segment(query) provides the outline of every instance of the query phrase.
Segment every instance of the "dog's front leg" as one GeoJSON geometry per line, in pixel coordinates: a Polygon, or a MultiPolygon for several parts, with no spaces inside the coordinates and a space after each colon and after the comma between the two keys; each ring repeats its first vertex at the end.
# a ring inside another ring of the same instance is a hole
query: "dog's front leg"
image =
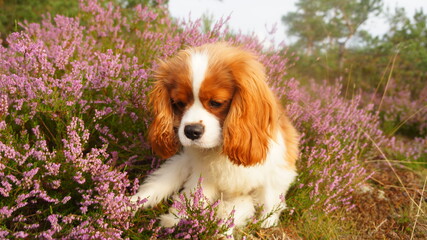
{"type": "Polygon", "coordinates": [[[272,227],[278,224],[280,215],[282,211],[286,208],[286,204],[280,200],[280,195],[284,194],[278,189],[271,186],[265,186],[262,190],[261,200],[262,208],[261,220],[263,220],[261,227],[266,228],[272,227]]]}
{"type": "Polygon", "coordinates": [[[188,159],[183,155],[176,155],[166,161],[160,168],[155,171],[149,176],[147,178],[139,188],[138,192],[129,199],[133,202],[137,202],[139,198],[140,199],[147,199],[147,201],[138,207],[150,207],[154,206],[174,193],[179,191],[183,184],[187,179],[191,170],[188,159]]]}
{"type": "Polygon", "coordinates": [[[286,204],[283,198],[286,194],[290,186],[294,180],[297,175],[296,171],[292,169],[287,169],[277,168],[280,170],[271,175],[271,180],[266,183],[260,190],[259,194],[257,198],[259,204],[261,204],[263,208],[263,212],[261,218],[263,221],[261,226],[264,228],[272,227],[278,224],[280,215],[283,210],[286,209],[286,204]]]}

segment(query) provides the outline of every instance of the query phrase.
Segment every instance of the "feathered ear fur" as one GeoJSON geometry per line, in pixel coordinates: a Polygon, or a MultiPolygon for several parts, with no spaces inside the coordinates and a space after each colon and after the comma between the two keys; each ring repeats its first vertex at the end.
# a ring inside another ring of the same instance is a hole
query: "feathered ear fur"
{"type": "Polygon", "coordinates": [[[299,152],[299,134],[295,128],[291,123],[289,119],[286,115],[287,114],[284,114],[280,116],[280,125],[283,137],[285,142],[286,148],[286,159],[288,163],[288,166],[293,169],[296,170],[296,162],[298,158],[299,152]]]}
{"type": "Polygon", "coordinates": [[[269,145],[269,139],[274,138],[274,130],[277,126],[278,112],[278,107],[274,96],[266,82],[265,72],[261,63],[257,61],[253,55],[243,51],[231,57],[229,65],[236,84],[236,91],[231,104],[230,110],[224,123],[223,132],[224,141],[223,148],[223,153],[227,155],[232,162],[239,165],[249,166],[257,164],[265,160],[269,145]]]}
{"type": "Polygon", "coordinates": [[[150,143],[152,148],[156,154],[163,158],[168,158],[174,155],[178,151],[179,147],[178,141],[173,125],[174,118],[168,90],[166,85],[163,79],[161,79],[161,71],[164,71],[160,70],[156,76],[157,80],[152,91],[149,96],[150,100],[149,104],[153,107],[152,112],[155,118],[149,128],[148,139],[150,143]]]}

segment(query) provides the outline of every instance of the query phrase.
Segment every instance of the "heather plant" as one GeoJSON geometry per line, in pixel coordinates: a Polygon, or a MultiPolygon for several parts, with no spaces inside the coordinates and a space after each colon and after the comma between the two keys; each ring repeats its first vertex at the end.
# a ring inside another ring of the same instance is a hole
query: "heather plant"
{"type": "Polygon", "coordinates": [[[313,82],[306,90],[301,89],[295,100],[296,104],[290,105],[290,111],[294,117],[296,124],[302,133],[301,140],[301,158],[299,164],[299,177],[295,187],[289,194],[290,199],[302,197],[306,200],[288,201],[288,205],[293,205],[290,209],[304,211],[308,209],[320,209],[326,213],[330,213],[338,209],[345,209],[349,210],[354,207],[351,201],[351,193],[356,190],[357,186],[369,178],[370,173],[366,171],[361,161],[375,154],[370,138],[375,139],[376,144],[383,144],[386,138],[379,129],[378,117],[365,109],[359,109],[360,101],[357,97],[350,102],[343,98],[340,93],[341,85],[332,86],[322,85],[313,82]]]}
{"type": "Polygon", "coordinates": [[[412,93],[408,86],[401,88],[397,87],[394,79],[390,79],[388,85],[386,92],[381,96],[373,95],[372,100],[379,109],[383,124],[383,128],[391,135],[396,133],[408,136],[409,137],[423,137],[427,136],[427,124],[425,120],[427,117],[427,108],[426,104],[427,94],[427,86],[419,90],[419,94],[415,95],[412,93]]]}
{"type": "Polygon", "coordinates": [[[106,163],[109,157],[105,146],[101,148],[93,148],[85,153],[89,137],[89,132],[81,119],[74,117],[66,128],[66,137],[62,139],[64,147],[60,150],[50,150],[47,142],[41,133],[39,125],[28,130],[22,130],[18,136],[10,134],[14,127],[2,121],[0,149],[1,162],[0,167],[1,171],[0,175],[1,181],[0,193],[2,197],[0,209],[0,216],[2,227],[0,234],[2,238],[30,238],[49,239],[61,237],[66,239],[103,238],[107,239],[119,238],[125,230],[129,228],[129,221],[131,214],[127,209],[130,205],[126,195],[126,189],[132,185],[125,175],[127,174],[113,169],[106,163]]]}
{"type": "Polygon", "coordinates": [[[380,123],[380,127],[386,135],[390,137],[385,149],[384,149],[392,159],[398,159],[404,161],[415,168],[418,168],[424,164],[427,158],[427,151],[425,147],[427,142],[427,123],[425,120],[427,117],[427,107],[426,103],[427,95],[427,87],[418,90],[418,95],[411,90],[411,86],[407,86],[399,87],[396,83],[396,78],[388,78],[384,92],[378,92],[370,93],[362,92],[362,105],[369,109],[374,113],[378,115],[380,123]]]}
{"type": "Polygon", "coordinates": [[[227,238],[232,238],[230,228],[231,230],[234,226],[233,212],[230,212],[227,218],[225,219],[218,218],[217,213],[219,210],[220,199],[210,205],[206,197],[204,196],[202,187],[201,186],[202,179],[200,179],[198,186],[195,190],[188,195],[181,193],[175,200],[172,205],[172,207],[176,213],[176,217],[180,218],[180,219],[176,227],[169,228],[165,228],[159,236],[161,238],[184,239],[205,239],[226,237],[227,238]]]}
{"type": "Polygon", "coordinates": [[[232,238],[231,231],[234,225],[233,211],[229,213],[228,218],[219,218],[217,214],[219,210],[221,202],[220,200],[210,203],[203,194],[203,190],[200,184],[203,178],[200,178],[198,186],[194,191],[187,193],[181,193],[175,196],[171,206],[173,209],[172,211],[176,217],[180,219],[176,226],[164,228],[157,226],[158,220],[154,217],[159,214],[168,212],[166,206],[162,205],[163,209],[156,209],[154,215],[151,210],[142,210],[137,213],[137,217],[141,213],[144,217],[133,222],[134,223],[127,233],[131,238],[170,239],[215,239],[232,238]]]}
{"type": "MultiPolygon", "coordinates": [[[[154,8],[138,5],[131,9],[123,9],[108,1],[82,0],[76,17],[53,16],[45,15],[41,23],[22,23],[23,31],[10,34],[0,50],[0,238],[18,238],[111,239],[132,238],[207,238],[226,235],[232,225],[232,213],[228,219],[218,219],[215,215],[220,202],[204,206],[203,189],[198,188],[189,196],[181,195],[171,205],[177,209],[182,220],[175,228],[160,228],[156,217],[167,210],[167,204],[160,204],[157,208],[138,211],[134,217],[131,213],[136,209],[126,197],[135,193],[139,182],[161,162],[151,152],[145,136],[151,117],[147,97],[158,61],[174,54],[183,47],[200,45],[208,42],[225,41],[241,46],[255,53],[265,66],[270,86],[283,102],[287,112],[301,133],[301,154],[298,166],[299,178],[285,199],[291,216],[284,216],[284,221],[293,220],[310,211],[321,211],[325,215],[332,215],[338,211],[353,208],[351,194],[370,176],[362,161],[378,156],[372,141],[381,146],[390,146],[391,142],[380,129],[379,118],[371,106],[361,107],[359,96],[349,101],[340,96],[341,85],[312,84],[307,87],[299,87],[298,80],[286,76],[292,55],[272,47],[266,50],[262,43],[252,36],[230,33],[226,26],[226,19],[214,24],[210,30],[202,31],[202,21],[172,20],[161,2],[154,8]]],[[[250,231],[257,231],[260,219],[254,219],[250,231]]],[[[400,146],[392,148],[401,153],[407,149],[400,146]]]]}

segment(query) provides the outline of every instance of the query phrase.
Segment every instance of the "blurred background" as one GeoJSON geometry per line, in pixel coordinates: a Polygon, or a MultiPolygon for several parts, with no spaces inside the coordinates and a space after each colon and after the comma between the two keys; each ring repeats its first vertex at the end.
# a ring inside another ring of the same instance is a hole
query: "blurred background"
{"type": "MultiPolygon", "coordinates": [[[[166,0],[171,16],[178,19],[202,19],[206,30],[221,19],[228,19],[227,24],[232,32],[238,33],[253,34],[263,41],[266,47],[273,45],[279,48],[285,48],[294,53],[299,62],[289,69],[290,75],[296,77],[302,82],[312,79],[334,81],[338,78],[344,78],[343,82],[346,88],[353,91],[364,90],[370,92],[382,92],[385,87],[385,78],[392,73],[393,77],[389,83],[410,91],[411,98],[417,98],[423,90],[426,80],[427,58],[427,40],[426,19],[427,0],[324,0],[320,1],[304,0],[289,0],[285,1],[275,0],[260,1],[252,0],[166,0]]],[[[18,22],[39,22],[44,14],[74,16],[78,13],[78,1],[56,0],[0,0],[0,33],[3,40],[10,32],[22,29],[18,22]]],[[[149,5],[156,5],[158,1],[148,0],[115,0],[115,2],[126,8],[132,8],[138,4],[149,5]]]]}

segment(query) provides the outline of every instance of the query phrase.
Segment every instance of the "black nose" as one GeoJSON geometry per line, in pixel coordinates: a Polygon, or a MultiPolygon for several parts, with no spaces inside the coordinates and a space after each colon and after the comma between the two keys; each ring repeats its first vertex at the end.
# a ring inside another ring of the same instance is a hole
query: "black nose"
{"type": "Polygon", "coordinates": [[[188,138],[192,140],[196,140],[200,138],[203,135],[204,131],[204,126],[200,124],[192,124],[190,125],[186,125],[184,129],[184,133],[188,138]]]}

